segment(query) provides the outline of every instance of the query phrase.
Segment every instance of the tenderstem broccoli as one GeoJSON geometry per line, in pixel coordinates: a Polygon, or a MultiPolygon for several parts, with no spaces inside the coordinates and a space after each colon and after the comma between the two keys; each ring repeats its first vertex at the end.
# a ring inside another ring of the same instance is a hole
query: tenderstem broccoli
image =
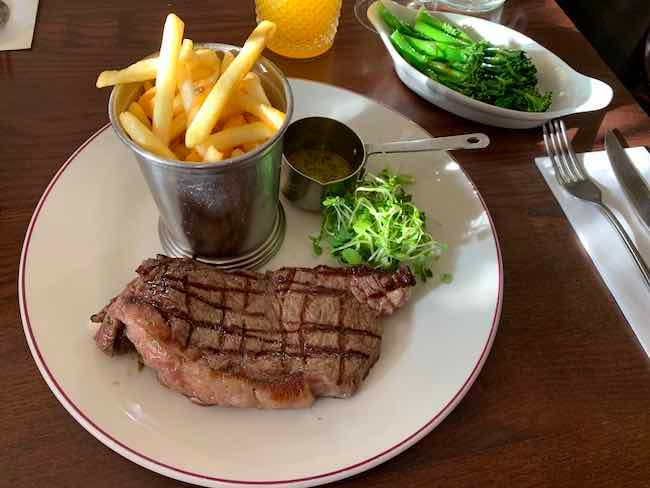
{"type": "Polygon", "coordinates": [[[408,63],[434,80],[472,98],[501,107],[528,112],[544,112],[550,107],[553,95],[549,92],[542,94],[537,89],[537,71],[535,65],[523,50],[498,47],[484,40],[474,40],[465,32],[449,23],[436,18],[421,10],[413,23],[409,23],[395,16],[382,4],[380,8],[382,19],[393,31],[390,38],[395,48],[408,63]]]}

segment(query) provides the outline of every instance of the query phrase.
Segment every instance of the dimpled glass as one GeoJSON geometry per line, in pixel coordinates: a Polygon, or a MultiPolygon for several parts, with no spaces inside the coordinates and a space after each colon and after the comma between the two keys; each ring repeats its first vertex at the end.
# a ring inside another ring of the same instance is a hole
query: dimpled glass
{"type": "Polygon", "coordinates": [[[342,0],[255,0],[257,21],[269,20],[277,24],[277,30],[271,40],[267,43],[267,47],[280,55],[291,58],[308,58],[317,56],[329,50],[332,45],[337,30],[342,0]]]}

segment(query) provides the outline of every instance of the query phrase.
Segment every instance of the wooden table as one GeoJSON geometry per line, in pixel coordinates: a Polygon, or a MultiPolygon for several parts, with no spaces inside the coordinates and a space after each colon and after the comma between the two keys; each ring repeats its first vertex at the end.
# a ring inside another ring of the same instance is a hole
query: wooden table
{"type": "MultiPolygon", "coordinates": [[[[293,61],[271,56],[289,76],[314,79],[355,90],[390,105],[437,135],[483,131],[493,139],[489,150],[456,154],[483,195],[493,216],[503,252],[505,271],[505,297],[499,330],[492,351],[477,382],[454,412],[426,438],[398,457],[339,486],[361,487],[428,486],[650,486],[650,364],[532,161],[543,152],[540,130],[510,131],[482,126],[443,112],[417,97],[400,83],[378,38],[356,22],[352,0],[345,2],[337,40],[331,52],[313,61],[293,61]]],[[[0,429],[0,485],[13,487],[50,486],[138,487],[177,486],[176,482],[143,469],[104,447],[70,417],[46,387],[29,353],[21,328],[16,287],[19,256],[27,224],[37,201],[51,177],[71,152],[107,121],[108,90],[95,90],[95,77],[102,68],[122,66],[157,48],[163,19],[170,9],[183,17],[193,39],[240,44],[254,23],[252,1],[41,0],[32,50],[0,53],[0,363],[2,371],[0,429]]],[[[603,79],[614,87],[615,97],[607,113],[573,117],[570,122],[581,125],[577,149],[601,148],[605,129],[619,127],[631,145],[650,145],[650,121],[558,6],[551,0],[511,0],[504,18],[586,74],[603,79]]]]}

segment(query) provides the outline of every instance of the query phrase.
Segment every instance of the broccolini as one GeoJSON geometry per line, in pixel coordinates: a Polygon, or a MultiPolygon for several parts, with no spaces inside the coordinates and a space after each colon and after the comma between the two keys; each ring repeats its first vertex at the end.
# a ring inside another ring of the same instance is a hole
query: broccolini
{"type": "Polygon", "coordinates": [[[383,20],[393,31],[390,38],[396,49],[407,62],[434,80],[452,89],[477,100],[501,107],[528,112],[544,112],[551,106],[552,92],[540,93],[537,89],[537,71],[535,66],[523,50],[498,47],[484,40],[474,40],[466,33],[447,22],[438,19],[421,10],[412,24],[396,17],[382,4],[379,9],[383,20]]]}

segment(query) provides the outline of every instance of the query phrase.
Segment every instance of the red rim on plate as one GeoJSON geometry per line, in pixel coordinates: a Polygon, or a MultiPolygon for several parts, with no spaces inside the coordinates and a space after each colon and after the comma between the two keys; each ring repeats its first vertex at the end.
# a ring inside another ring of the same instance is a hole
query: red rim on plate
{"type": "Polygon", "coordinates": [[[318,480],[322,483],[344,478],[344,473],[363,467],[364,471],[392,458],[414,444],[431,431],[453,410],[470,388],[480,372],[490,350],[495,336],[501,311],[503,292],[503,271],[501,251],[491,215],[481,195],[467,173],[461,169],[478,197],[488,217],[495,244],[498,264],[498,295],[490,332],[482,351],[470,374],[461,387],[443,408],[421,427],[395,445],[367,459],[333,471],[299,478],[283,480],[244,480],[226,479],[188,471],[159,461],[149,457],[124,444],[100,427],[73,402],[55,379],[42,355],[32,330],[26,298],[26,286],[25,281],[31,236],[38,220],[39,214],[51,191],[61,176],[84,148],[111,126],[107,124],[96,132],[74,152],[53,177],[36,207],[27,230],[21,255],[18,281],[20,308],[24,330],[32,355],[44,379],[57,398],[73,417],[80,421],[81,425],[108,447],[140,465],[174,478],[186,481],[185,477],[190,477],[199,483],[207,481],[214,482],[247,485],[267,485],[299,483],[318,480]]]}

